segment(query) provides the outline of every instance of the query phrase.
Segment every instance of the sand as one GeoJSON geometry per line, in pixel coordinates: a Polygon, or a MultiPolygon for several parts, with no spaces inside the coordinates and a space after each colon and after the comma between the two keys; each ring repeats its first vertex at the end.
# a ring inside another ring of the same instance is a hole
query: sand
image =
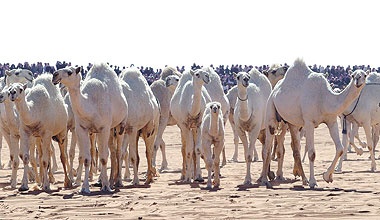
{"type": "MultiPolygon", "coordinates": [[[[292,174],[293,162],[289,134],[286,138],[284,172],[287,181],[273,183],[273,189],[268,189],[264,186],[254,185],[247,187],[242,185],[245,176],[246,168],[243,156],[243,148],[241,144],[239,150],[239,163],[229,162],[221,170],[222,177],[220,189],[205,189],[206,183],[183,184],[179,182],[182,160],[180,148],[180,130],[175,126],[166,128],[164,139],[167,144],[167,156],[170,170],[159,175],[151,185],[143,185],[146,168],[145,147],[141,141],[139,150],[141,163],[139,169],[140,186],[135,187],[124,181],[124,187],[107,194],[99,192],[99,187],[91,186],[92,193],[88,195],[79,194],[80,187],[71,189],[63,189],[63,173],[60,162],[58,172],[54,174],[57,182],[51,186],[52,191],[48,193],[38,190],[33,182],[29,184],[30,190],[26,192],[20,192],[16,189],[10,189],[9,184],[11,171],[8,167],[0,171],[0,219],[181,219],[280,219],[284,218],[295,219],[307,218],[320,219],[327,218],[362,219],[367,218],[380,219],[380,177],[379,172],[370,172],[370,162],[368,149],[361,157],[353,153],[348,153],[348,160],[343,163],[343,173],[335,174],[333,183],[326,183],[321,175],[330,164],[335,153],[335,148],[325,125],[321,125],[315,131],[315,143],[316,153],[315,170],[318,186],[314,190],[302,185],[300,178],[295,179],[292,174]]],[[[227,160],[232,157],[234,148],[231,128],[228,123],[226,130],[226,148],[227,160]]],[[[262,167],[262,161],[252,163],[251,169],[253,181],[258,180],[262,167]]],[[[2,158],[4,163],[8,163],[9,151],[7,144],[3,140],[2,158]]],[[[303,164],[307,177],[309,177],[309,165],[307,161],[303,164]]],[[[18,173],[18,188],[22,177],[22,168],[18,173]]],[[[202,167],[203,177],[208,177],[202,161],[202,167]]],[[[159,151],[157,160],[159,169],[161,161],[161,155],[159,151]]],[[[272,170],[276,171],[277,163],[271,162],[272,170]]],[[[57,146],[57,159],[59,162],[59,151],[57,146]]],[[[257,149],[261,153],[261,143],[257,149]]],[[[360,136],[364,138],[362,131],[360,136]]]]}

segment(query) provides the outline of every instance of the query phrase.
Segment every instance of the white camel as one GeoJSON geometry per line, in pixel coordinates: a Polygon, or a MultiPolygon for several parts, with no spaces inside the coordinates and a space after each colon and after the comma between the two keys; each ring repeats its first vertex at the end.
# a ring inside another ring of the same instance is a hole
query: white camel
{"type": "Polygon", "coordinates": [[[183,74],[175,91],[171,100],[170,107],[171,112],[181,131],[182,153],[183,160],[181,178],[185,182],[190,182],[192,178],[196,181],[203,181],[200,166],[200,152],[195,152],[195,147],[200,140],[200,127],[204,111],[207,103],[211,101],[211,99],[207,91],[203,85],[210,82],[210,78],[208,73],[201,69],[195,70],[196,71],[191,70],[183,74]],[[190,172],[194,170],[194,173],[190,172]]]}
{"type": "MultiPolygon", "coordinates": [[[[230,108],[230,104],[228,99],[224,92],[222,84],[219,76],[212,67],[203,67],[202,69],[208,73],[210,78],[210,83],[204,85],[204,86],[208,92],[211,98],[211,101],[215,101],[220,103],[223,116],[224,127],[227,120],[228,119],[230,112],[229,114],[230,108]]],[[[223,152],[222,165],[222,166],[226,165],[227,160],[226,162],[225,148],[223,146],[222,154],[223,152]]]]}
{"type": "Polygon", "coordinates": [[[156,155],[159,147],[161,149],[162,155],[162,161],[160,171],[162,171],[168,168],[168,164],[166,156],[166,147],[165,142],[163,139],[163,134],[166,127],[167,126],[177,125],[175,119],[171,116],[170,109],[170,102],[173,95],[175,89],[178,83],[181,73],[176,70],[175,68],[171,67],[166,67],[163,71],[159,80],[154,81],[150,86],[150,87],[158,102],[160,107],[160,114],[159,125],[156,138],[154,145],[153,166],[157,165],[156,164],[156,155]]]}
{"type": "Polygon", "coordinates": [[[202,153],[202,158],[204,159],[208,175],[207,188],[212,188],[211,175],[212,171],[214,170],[214,187],[218,188],[220,184],[220,166],[219,168],[220,160],[220,155],[224,147],[224,127],[223,114],[221,108],[221,104],[218,102],[209,102],[206,106],[202,120],[201,129],[201,146],[197,146],[197,148],[200,148],[202,153]],[[211,145],[214,145],[213,152],[211,146],[211,145]]]}
{"type": "MultiPolygon", "coordinates": [[[[3,102],[4,111],[1,112],[2,116],[1,130],[8,144],[10,152],[10,160],[12,172],[11,181],[11,187],[16,189],[17,181],[17,172],[19,164],[19,157],[20,147],[19,143],[20,139],[19,129],[20,125],[19,116],[15,108],[13,103],[8,98],[9,94],[8,87],[10,84],[18,82],[27,84],[30,86],[33,79],[32,72],[26,69],[16,69],[12,70],[6,71],[5,78],[5,83],[4,88],[1,93],[1,98],[0,102],[3,102]]],[[[37,173],[37,165],[35,157],[35,149],[34,145],[30,148],[31,165],[35,169],[31,170],[27,167],[30,179],[35,181],[40,184],[40,179],[37,173]]]]}
{"type": "MultiPolygon", "coordinates": [[[[372,172],[376,171],[376,164],[374,152],[374,140],[375,136],[373,136],[371,129],[380,122],[380,111],[378,111],[380,100],[380,95],[378,95],[380,92],[380,74],[373,72],[369,73],[369,71],[365,72],[368,74],[366,81],[366,85],[361,92],[359,96],[342,114],[343,126],[343,135],[344,155],[347,151],[349,142],[347,140],[347,133],[345,125],[346,121],[354,122],[354,126],[363,126],[366,137],[367,146],[369,150],[370,154],[371,164],[371,170],[372,172]]],[[[342,167],[343,157],[341,157],[338,165],[336,170],[341,173],[342,167]]],[[[352,129],[356,134],[357,129],[352,129]]]]}
{"type": "Polygon", "coordinates": [[[67,112],[61,95],[57,87],[52,84],[52,75],[48,74],[42,74],[34,80],[33,85],[27,95],[25,94],[26,84],[14,83],[9,86],[9,96],[10,100],[15,102],[16,108],[19,114],[20,122],[20,138],[21,154],[24,164],[24,173],[21,186],[19,190],[23,191],[28,190],[27,171],[27,166],[29,162],[29,149],[31,144],[33,144],[33,137],[37,138],[37,144],[39,152],[40,162],[40,174],[42,178],[42,188],[46,191],[50,191],[50,183],[48,177],[48,170],[51,165],[50,161],[52,138],[58,142],[61,154],[61,160],[65,174],[64,187],[71,187],[71,181],[68,177],[67,170],[67,155],[65,143],[67,132],[67,112]]]}
{"type": "MultiPolygon", "coordinates": [[[[308,148],[308,152],[310,168],[310,173],[309,186],[313,189],[317,184],[314,174],[315,151],[314,146],[314,128],[321,123],[326,123],[328,127],[336,148],[336,153],[331,165],[323,175],[324,180],[328,182],[332,182],[332,175],[336,164],[339,158],[343,153],[343,147],[340,141],[337,120],[337,116],[343,112],[358,96],[360,92],[364,87],[366,75],[365,71],[355,71],[352,75],[351,83],[339,94],[333,92],[330,85],[325,77],[321,74],[313,72],[301,59],[296,59],[293,65],[288,70],[283,80],[276,85],[269,98],[267,106],[266,131],[266,139],[263,151],[263,169],[260,177],[258,181],[271,187],[267,177],[269,173],[270,157],[275,131],[278,126],[278,122],[282,120],[288,123],[292,139],[292,146],[295,163],[293,171],[294,175],[303,175],[303,170],[300,157],[300,141],[299,128],[304,127],[306,134],[306,144],[308,148]]],[[[308,182],[303,180],[304,185],[308,182]]]]}
{"type": "MultiPolygon", "coordinates": [[[[68,67],[54,71],[52,82],[57,85],[60,82],[66,86],[69,92],[71,102],[75,118],[75,128],[77,135],[80,150],[79,163],[80,165],[77,174],[77,179],[81,180],[82,168],[81,163],[85,165],[85,173],[81,191],[83,193],[90,193],[89,184],[89,172],[91,162],[90,145],[90,141],[89,134],[96,133],[97,142],[99,149],[99,155],[101,166],[100,180],[102,185],[101,191],[111,191],[107,174],[107,162],[109,153],[108,148],[108,140],[112,137],[111,130],[118,127],[117,136],[117,143],[120,144],[123,137],[122,133],[126,122],[128,110],[128,105],[124,95],[116,73],[110,67],[103,63],[99,64],[93,64],[81,86],[81,68],[68,67]]],[[[111,157],[111,163],[116,159],[111,157]]]]}
{"type": "Polygon", "coordinates": [[[252,181],[250,169],[252,160],[257,162],[258,158],[258,154],[255,145],[261,131],[265,128],[264,124],[266,105],[267,100],[271,92],[271,85],[268,79],[264,74],[260,73],[257,69],[253,68],[249,73],[244,72],[240,72],[234,75],[237,81],[238,95],[238,99],[235,108],[234,116],[235,128],[243,144],[244,148],[245,161],[247,166],[244,184],[250,185],[252,181]],[[247,136],[246,131],[248,134],[248,141],[247,136]]]}
{"type": "MultiPolygon", "coordinates": [[[[237,86],[233,86],[228,92],[226,96],[227,96],[228,99],[230,104],[230,108],[229,121],[231,125],[233,133],[234,139],[235,150],[233,156],[231,160],[234,162],[238,162],[238,151],[239,137],[235,129],[234,115],[234,111],[237,99],[238,89],[237,91],[237,86]]],[[[279,64],[273,64],[268,70],[264,71],[263,72],[263,73],[268,79],[273,89],[279,80],[283,78],[288,68],[287,66],[283,66],[279,64]]],[[[282,136],[280,136],[282,139],[281,143],[283,144],[284,138],[285,133],[281,133],[282,136]]],[[[276,140],[278,139],[277,137],[276,140]]]]}
{"type": "MultiPolygon", "coordinates": [[[[148,184],[153,181],[154,174],[156,176],[156,171],[152,163],[153,159],[154,143],[157,133],[160,115],[159,108],[156,98],[154,95],[145,78],[137,68],[128,68],[121,73],[120,76],[123,92],[128,102],[131,103],[128,108],[128,118],[126,126],[126,132],[123,143],[122,153],[127,154],[127,147],[129,146],[130,159],[133,165],[134,177],[132,183],[134,185],[139,185],[138,170],[139,161],[138,148],[138,140],[140,135],[143,139],[146,147],[146,157],[148,166],[146,184],[148,184]]],[[[125,158],[126,164],[126,178],[129,178],[129,170],[128,155],[124,155],[121,157],[125,158]]],[[[116,183],[121,183],[121,175],[117,175],[116,183]]],[[[121,171],[122,161],[120,161],[118,169],[121,171]]]]}

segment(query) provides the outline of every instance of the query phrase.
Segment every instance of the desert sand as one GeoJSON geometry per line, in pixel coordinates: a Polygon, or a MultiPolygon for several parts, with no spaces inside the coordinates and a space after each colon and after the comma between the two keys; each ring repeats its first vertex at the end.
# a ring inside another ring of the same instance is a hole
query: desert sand
{"type": "MultiPolygon", "coordinates": [[[[238,163],[229,162],[221,170],[221,185],[219,189],[205,189],[206,183],[183,184],[179,180],[182,161],[179,129],[175,126],[168,127],[163,135],[167,145],[167,154],[169,166],[169,170],[160,174],[151,185],[144,185],[144,176],[146,169],[145,147],[141,139],[139,149],[140,159],[139,176],[141,185],[136,187],[124,181],[124,187],[117,189],[112,193],[99,193],[99,187],[91,186],[91,195],[82,195],[78,192],[81,188],[63,189],[63,175],[62,166],[59,159],[59,150],[56,146],[56,152],[59,168],[55,176],[57,182],[51,186],[52,191],[48,193],[39,190],[33,182],[29,184],[30,190],[26,192],[20,192],[16,189],[10,189],[9,185],[11,171],[8,167],[0,171],[0,219],[182,219],[300,219],[310,218],[317,219],[331,218],[355,219],[380,219],[380,177],[379,172],[370,172],[370,162],[368,149],[361,157],[353,153],[348,153],[348,160],[343,163],[343,173],[335,174],[333,183],[326,183],[321,175],[330,164],[335,153],[335,148],[325,125],[321,125],[315,131],[315,143],[316,153],[315,170],[318,187],[311,189],[307,186],[303,186],[300,178],[295,179],[292,173],[293,161],[289,134],[286,138],[284,170],[284,176],[288,179],[283,182],[273,182],[273,190],[256,184],[248,187],[242,185],[245,176],[246,168],[243,156],[243,147],[240,143],[238,163]]],[[[231,159],[234,147],[231,128],[228,123],[226,130],[226,149],[227,159],[231,159]]],[[[252,163],[251,173],[254,181],[258,179],[262,168],[262,160],[252,163]]],[[[2,157],[3,163],[7,164],[9,159],[9,150],[7,144],[3,141],[2,157]]],[[[309,165],[308,160],[303,164],[306,175],[309,179],[309,165]]],[[[22,164],[18,173],[18,187],[22,177],[22,164]]],[[[162,153],[158,152],[157,168],[160,167],[162,153]]],[[[202,160],[202,174],[207,179],[207,174],[202,160]]],[[[272,160],[271,167],[276,172],[277,163],[272,160]]],[[[302,156],[304,149],[304,138],[302,142],[302,156]]],[[[258,151],[261,152],[261,144],[258,143],[258,151]]],[[[362,130],[360,130],[361,137],[365,139],[362,130]]]]}

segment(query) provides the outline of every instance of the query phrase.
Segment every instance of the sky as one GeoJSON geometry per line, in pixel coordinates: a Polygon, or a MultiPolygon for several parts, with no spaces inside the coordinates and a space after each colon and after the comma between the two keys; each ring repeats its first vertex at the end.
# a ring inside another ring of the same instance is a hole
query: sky
{"type": "Polygon", "coordinates": [[[115,65],[124,66],[134,65],[161,68],[166,65],[179,66],[189,66],[195,62],[200,65],[229,65],[233,64],[258,65],[277,63],[291,63],[298,57],[303,58],[308,65],[316,64],[325,65],[365,65],[380,66],[380,59],[378,55],[380,50],[378,2],[363,0],[359,1],[321,0],[317,1],[277,0],[256,1],[194,0],[190,1],[174,0],[120,1],[114,0],[100,1],[68,0],[62,1],[20,0],[2,1],[0,17],[2,28],[0,36],[0,63],[17,63],[27,61],[31,63],[39,61],[55,64],[57,60],[70,62],[74,65],[86,65],[90,62],[108,62],[115,65]]]}

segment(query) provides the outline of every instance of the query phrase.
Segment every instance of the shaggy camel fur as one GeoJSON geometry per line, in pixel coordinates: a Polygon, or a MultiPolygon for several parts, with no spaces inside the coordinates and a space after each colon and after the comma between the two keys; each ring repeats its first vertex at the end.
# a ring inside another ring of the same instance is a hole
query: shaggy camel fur
{"type": "MultiPolygon", "coordinates": [[[[351,122],[354,122],[355,126],[363,126],[365,132],[367,144],[370,153],[371,163],[371,170],[372,172],[376,171],[376,164],[374,152],[374,139],[376,135],[373,136],[371,129],[380,122],[380,113],[379,109],[380,97],[378,94],[380,94],[380,74],[373,72],[371,73],[368,71],[365,73],[368,74],[366,81],[366,85],[361,92],[359,96],[342,114],[343,118],[343,123],[345,123],[344,119],[351,122]]],[[[348,145],[347,136],[347,132],[343,132],[344,153],[348,152],[347,151],[348,145]]],[[[342,167],[343,157],[341,157],[338,165],[336,170],[341,173],[342,167]]],[[[358,129],[354,129],[355,132],[358,129]]]]}
{"type": "Polygon", "coordinates": [[[255,145],[256,141],[259,137],[261,131],[265,128],[264,124],[266,105],[267,100],[271,92],[271,86],[269,81],[266,76],[255,69],[252,69],[249,73],[241,72],[234,75],[237,81],[238,95],[238,99],[235,108],[234,116],[235,128],[243,144],[244,148],[245,161],[247,166],[244,184],[248,185],[252,183],[250,169],[252,160],[257,162],[258,158],[258,154],[255,145]],[[248,141],[247,138],[246,131],[248,134],[248,141]]]}
{"type": "Polygon", "coordinates": [[[67,112],[63,102],[63,98],[57,87],[52,84],[52,76],[49,74],[42,74],[34,80],[33,85],[27,94],[25,94],[26,85],[15,83],[10,86],[9,91],[9,96],[10,100],[15,102],[16,108],[19,114],[20,122],[20,135],[21,157],[24,163],[24,173],[21,187],[20,188],[21,191],[28,190],[27,173],[27,166],[29,162],[29,149],[31,144],[33,144],[33,137],[37,138],[37,143],[40,160],[40,174],[42,178],[42,189],[46,191],[50,191],[50,183],[48,177],[48,170],[51,165],[50,161],[52,138],[58,142],[61,154],[61,160],[65,175],[64,187],[71,187],[71,181],[68,176],[67,171],[67,155],[65,143],[67,132],[67,112]]]}
{"type": "MultiPolygon", "coordinates": [[[[122,82],[122,86],[123,92],[128,102],[134,105],[130,104],[128,110],[128,118],[126,126],[126,133],[124,139],[122,152],[124,153],[123,158],[125,158],[126,164],[126,174],[128,179],[129,170],[127,148],[129,145],[130,159],[133,165],[134,177],[132,183],[134,185],[139,185],[138,170],[139,161],[138,148],[138,140],[140,135],[143,139],[146,146],[146,155],[148,167],[147,174],[146,184],[151,183],[156,172],[155,168],[153,167],[152,160],[154,148],[154,143],[157,133],[159,122],[160,113],[159,110],[159,106],[156,99],[145,78],[137,68],[128,68],[119,75],[122,82]]],[[[116,178],[116,183],[121,184],[121,174],[116,178]]],[[[119,163],[119,168],[120,172],[122,163],[119,163]]]]}
{"type": "MultiPolygon", "coordinates": [[[[75,118],[75,128],[77,135],[80,152],[79,162],[80,168],[77,173],[77,179],[81,180],[82,168],[83,162],[85,167],[85,173],[81,193],[90,193],[89,184],[89,175],[91,160],[89,134],[96,133],[96,136],[99,149],[99,155],[101,166],[100,180],[102,185],[101,191],[111,191],[109,181],[107,175],[107,162],[109,154],[108,147],[108,142],[114,135],[110,133],[114,128],[118,128],[116,135],[118,145],[121,145],[123,134],[123,130],[126,123],[128,110],[128,106],[116,73],[107,65],[103,63],[99,64],[93,64],[81,86],[81,68],[68,67],[54,71],[52,82],[57,85],[60,82],[66,86],[69,92],[71,102],[75,118]]],[[[111,164],[115,169],[116,163],[115,158],[111,156],[111,164]]],[[[111,154],[115,151],[111,146],[111,154]]]]}
{"type": "Polygon", "coordinates": [[[214,176],[214,187],[218,188],[220,184],[220,166],[219,168],[220,160],[220,155],[224,147],[224,127],[223,114],[221,108],[221,104],[218,102],[209,102],[206,106],[202,120],[201,129],[201,146],[196,146],[202,153],[202,158],[204,159],[208,173],[207,189],[212,187],[211,174],[213,170],[215,171],[214,176]],[[212,151],[211,145],[214,145],[213,152],[212,151]]]}
{"type": "Polygon", "coordinates": [[[352,76],[351,82],[344,91],[338,94],[333,92],[326,78],[321,74],[312,72],[302,59],[297,59],[294,63],[288,70],[283,80],[276,85],[269,98],[267,106],[266,131],[266,138],[265,145],[263,149],[263,169],[260,177],[258,181],[271,187],[267,177],[269,173],[270,157],[275,131],[281,119],[288,123],[292,139],[292,146],[295,163],[293,171],[293,174],[302,176],[303,184],[307,184],[307,180],[304,176],[300,155],[300,138],[299,131],[301,127],[304,127],[306,134],[306,144],[308,148],[308,152],[310,164],[310,173],[309,186],[312,188],[317,185],[314,173],[314,162],[315,158],[314,139],[314,128],[321,123],[326,123],[328,127],[336,148],[336,153],[331,165],[323,175],[324,180],[328,182],[332,182],[332,175],[336,164],[339,158],[343,153],[343,147],[340,141],[337,120],[337,116],[343,112],[359,95],[365,84],[366,73],[362,71],[356,71],[352,76]]]}
{"type": "Polygon", "coordinates": [[[168,163],[167,161],[165,147],[166,147],[165,142],[163,139],[163,134],[166,127],[167,126],[177,125],[175,119],[171,116],[170,109],[170,101],[173,95],[175,89],[178,83],[181,73],[176,70],[175,68],[171,67],[166,67],[163,71],[161,75],[160,79],[152,83],[150,87],[159,104],[160,108],[160,114],[159,125],[156,138],[154,145],[153,166],[157,165],[156,164],[156,155],[159,147],[161,149],[162,155],[162,161],[160,171],[162,171],[168,168],[168,163]],[[171,77],[175,75],[175,78],[171,77]]]}
{"type": "Polygon", "coordinates": [[[203,85],[210,82],[210,78],[208,73],[201,69],[195,70],[196,71],[191,70],[183,74],[175,91],[171,100],[170,108],[172,115],[176,121],[181,131],[182,150],[183,163],[181,175],[181,179],[185,182],[190,182],[192,178],[197,181],[203,181],[200,166],[200,152],[195,152],[195,147],[200,140],[200,127],[204,111],[207,103],[211,101],[211,99],[207,91],[203,85]]]}

